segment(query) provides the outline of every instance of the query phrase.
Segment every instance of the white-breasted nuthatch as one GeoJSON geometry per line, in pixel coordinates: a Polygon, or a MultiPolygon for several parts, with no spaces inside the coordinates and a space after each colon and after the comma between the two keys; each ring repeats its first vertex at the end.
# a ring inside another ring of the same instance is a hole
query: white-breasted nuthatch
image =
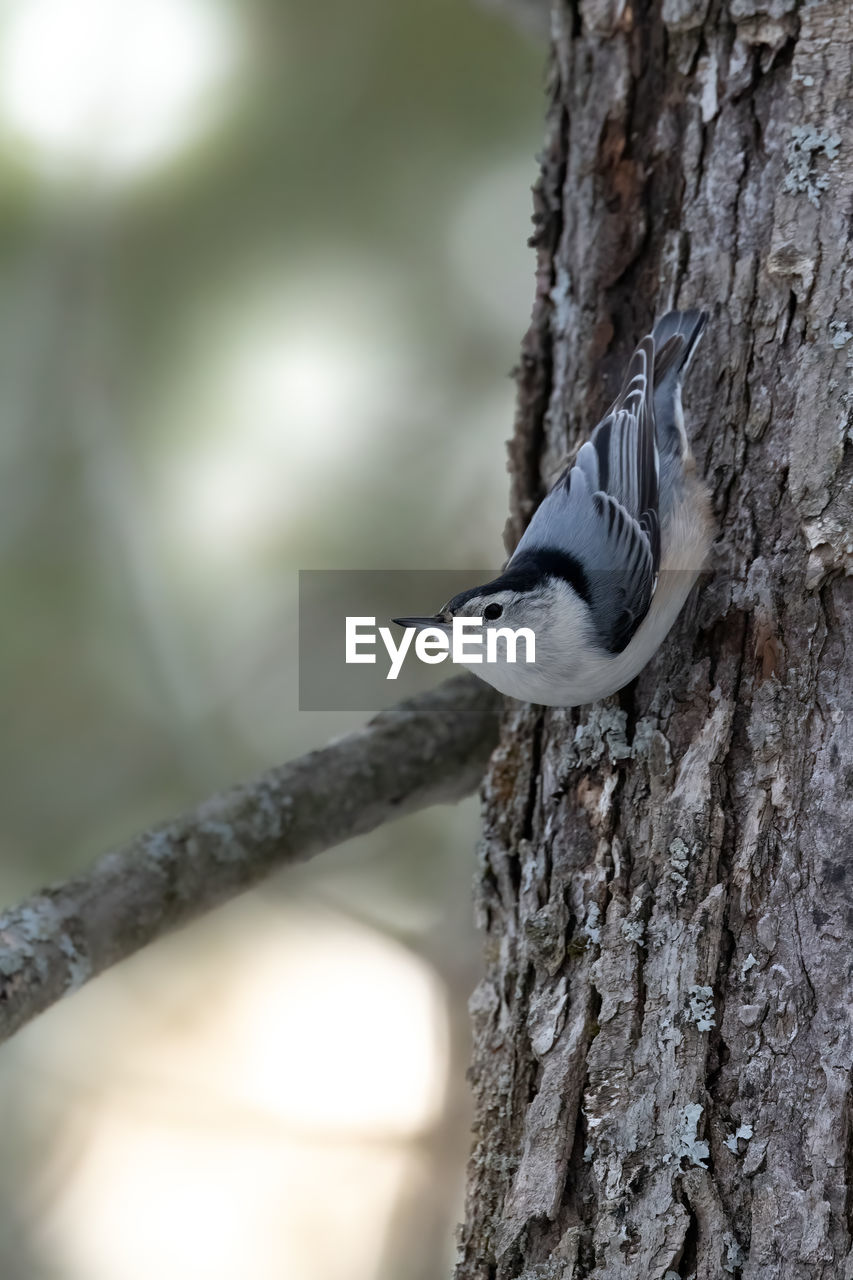
{"type": "Polygon", "coordinates": [[[500,691],[525,701],[554,706],[574,706],[593,702],[622,688],[649,662],[671,628],[704,564],[711,540],[710,502],[707,489],[698,478],[683,422],[681,382],[708,317],[702,311],[690,310],[666,313],[634,350],[619,396],[538,507],[504,571],[492,581],[454,596],[435,616],[393,619],[402,626],[449,632],[456,618],[481,618],[486,628],[517,630],[528,627],[535,635],[535,661],[509,661],[507,649],[497,649],[498,660],[471,666],[475,673],[500,691]]]}

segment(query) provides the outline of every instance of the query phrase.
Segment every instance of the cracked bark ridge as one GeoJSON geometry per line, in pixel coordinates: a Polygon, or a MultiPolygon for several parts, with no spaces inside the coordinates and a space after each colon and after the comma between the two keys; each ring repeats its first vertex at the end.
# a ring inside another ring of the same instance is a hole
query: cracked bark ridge
{"type": "Polygon", "coordinates": [[[486,940],[487,974],[472,1000],[476,1121],[457,1280],[834,1280],[853,1277],[853,1095],[853,873],[849,859],[853,781],[851,420],[853,401],[853,10],[847,0],[637,0],[557,0],[553,15],[553,68],[542,176],[536,198],[537,287],[532,324],[523,346],[512,466],[511,546],[559,460],[582,439],[611,398],[631,345],[665,307],[705,305],[712,321],[690,375],[687,415],[700,466],[711,484],[719,534],[711,571],[661,652],[633,686],[605,703],[573,712],[512,706],[486,781],[478,909],[486,940]]]}

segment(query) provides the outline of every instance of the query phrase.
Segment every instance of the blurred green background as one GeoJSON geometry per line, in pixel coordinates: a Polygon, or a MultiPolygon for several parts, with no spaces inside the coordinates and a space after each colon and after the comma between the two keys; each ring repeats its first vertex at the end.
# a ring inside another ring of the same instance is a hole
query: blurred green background
{"type": "MultiPolygon", "coordinates": [[[[512,428],[514,363],[533,297],[533,260],[526,243],[543,111],[543,42],[504,12],[453,0],[6,0],[0,11],[0,569],[4,615],[0,669],[0,892],[7,903],[217,789],[322,743],[365,717],[297,712],[296,585],[299,568],[425,568],[499,564],[507,491],[504,442],[512,428]]],[[[478,815],[473,801],[389,827],[282,877],[93,983],[0,1049],[0,1275],[6,1280],[237,1280],[430,1280],[448,1274],[468,1143],[466,999],[477,978],[479,945],[469,917],[478,815]]]]}

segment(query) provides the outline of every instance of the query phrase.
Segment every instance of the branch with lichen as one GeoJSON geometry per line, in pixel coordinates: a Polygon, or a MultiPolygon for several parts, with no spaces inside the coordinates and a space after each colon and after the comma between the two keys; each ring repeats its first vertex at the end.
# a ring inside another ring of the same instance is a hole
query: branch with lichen
{"type": "Polygon", "coordinates": [[[193,812],[145,832],[123,848],[103,856],[84,874],[46,889],[0,915],[0,1042],[82,983],[171,930],[244,891],[278,868],[305,860],[338,843],[434,803],[458,801],[477,786],[497,737],[501,698],[489,687],[466,674],[376,716],[363,728],[241,786],[208,799],[193,812]]]}

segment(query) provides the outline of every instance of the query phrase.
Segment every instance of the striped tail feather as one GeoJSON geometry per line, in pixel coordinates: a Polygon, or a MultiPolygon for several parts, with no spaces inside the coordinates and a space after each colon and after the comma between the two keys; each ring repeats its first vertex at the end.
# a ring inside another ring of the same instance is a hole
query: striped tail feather
{"type": "Polygon", "coordinates": [[[681,384],[708,318],[707,312],[693,309],[684,311],[670,311],[656,322],[652,333],[655,349],[654,378],[654,403],[657,445],[662,454],[676,452],[685,457],[689,450],[684,425],[681,398],[681,384]]]}

